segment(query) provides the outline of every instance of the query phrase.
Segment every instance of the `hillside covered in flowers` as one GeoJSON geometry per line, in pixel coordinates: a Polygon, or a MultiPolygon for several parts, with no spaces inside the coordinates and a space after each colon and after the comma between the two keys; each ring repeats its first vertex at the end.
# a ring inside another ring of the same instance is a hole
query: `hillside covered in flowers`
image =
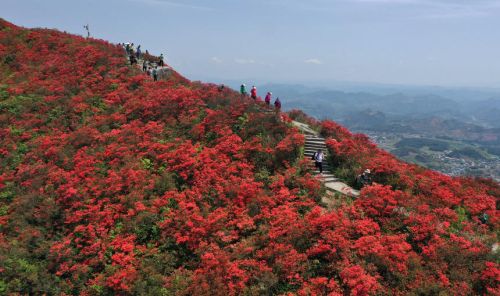
{"type": "Polygon", "coordinates": [[[454,178],[402,162],[378,148],[363,135],[356,135],[331,121],[315,121],[299,111],[284,113],[263,112],[266,107],[229,89],[190,81],[175,72],[166,80],[155,82],[137,68],[128,64],[122,47],[101,40],[87,39],[53,30],[21,28],[0,19],[0,295],[409,295],[499,295],[500,281],[498,243],[500,186],[491,180],[454,178]],[[292,119],[307,123],[327,138],[331,164],[337,176],[349,182],[366,167],[374,172],[374,185],[363,187],[360,197],[330,196],[332,203],[324,204],[325,189],[302,154],[305,138],[291,123],[292,119]]]}

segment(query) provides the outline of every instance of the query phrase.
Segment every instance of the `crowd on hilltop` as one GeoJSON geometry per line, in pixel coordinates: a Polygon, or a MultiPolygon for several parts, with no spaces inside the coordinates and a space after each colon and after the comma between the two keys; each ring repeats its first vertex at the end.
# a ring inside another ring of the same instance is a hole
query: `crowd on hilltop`
{"type": "Polygon", "coordinates": [[[147,49],[144,54],[141,49],[141,45],[138,45],[135,49],[134,43],[130,43],[121,43],[118,45],[122,46],[129,60],[131,65],[137,65],[139,60],[142,59],[142,68],[143,72],[147,73],[155,81],[157,81],[162,72],[161,70],[164,66],[164,57],[161,53],[159,57],[155,57],[149,54],[147,49]]]}
{"type": "MultiPolygon", "coordinates": [[[[136,50],[134,44],[135,43],[130,43],[126,42],[128,43],[121,43],[118,45],[122,46],[131,64],[131,65],[136,64],[137,64],[137,60],[141,58],[142,54],[141,45],[138,45],[136,50]]],[[[146,49],[146,54],[149,54],[147,50],[146,49]]]]}

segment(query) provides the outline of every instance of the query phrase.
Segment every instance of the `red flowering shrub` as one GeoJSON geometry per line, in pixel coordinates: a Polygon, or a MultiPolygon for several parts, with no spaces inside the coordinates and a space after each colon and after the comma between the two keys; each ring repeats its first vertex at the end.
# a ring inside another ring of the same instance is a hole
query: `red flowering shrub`
{"type": "Polygon", "coordinates": [[[162,81],[155,82],[127,63],[122,48],[100,40],[86,39],[52,30],[22,29],[0,19],[0,294],[57,295],[263,295],[308,295],[435,294],[462,291],[466,294],[494,294],[499,290],[498,269],[490,246],[497,242],[499,185],[490,180],[456,179],[401,162],[379,149],[363,135],[353,135],[345,128],[331,121],[317,122],[298,110],[285,115],[262,112],[263,106],[229,89],[219,91],[216,85],[188,81],[174,71],[162,81]],[[290,123],[292,119],[306,122],[328,139],[327,143],[337,175],[350,181],[365,168],[373,169],[375,184],[362,189],[360,198],[352,202],[341,196],[337,209],[329,210],[323,207],[324,189],[301,154],[305,139],[290,123]]]}
{"type": "Polygon", "coordinates": [[[340,275],[344,283],[348,288],[351,295],[371,295],[376,294],[377,290],[379,289],[379,285],[376,278],[368,274],[364,271],[362,267],[355,265],[357,266],[346,267],[340,274],[340,275]]]}
{"type": "Polygon", "coordinates": [[[344,127],[334,122],[329,120],[325,120],[320,123],[320,134],[326,138],[332,138],[337,140],[338,141],[343,141],[344,139],[352,137],[352,134],[344,127]]]}
{"type": "Polygon", "coordinates": [[[486,293],[488,294],[495,295],[499,295],[498,291],[499,292],[498,288],[500,284],[500,270],[498,266],[499,265],[492,262],[486,262],[486,266],[485,270],[481,273],[481,278],[484,282],[484,288],[486,293]]]}

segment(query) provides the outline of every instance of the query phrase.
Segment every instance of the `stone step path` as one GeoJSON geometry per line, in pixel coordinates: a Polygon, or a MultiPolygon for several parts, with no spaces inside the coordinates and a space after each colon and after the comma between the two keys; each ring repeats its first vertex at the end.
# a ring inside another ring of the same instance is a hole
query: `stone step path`
{"type": "MultiPolygon", "coordinates": [[[[352,188],[348,185],[344,183],[337,178],[331,173],[332,171],[331,167],[325,162],[323,162],[323,174],[320,174],[319,170],[317,169],[314,171],[317,177],[325,186],[327,190],[333,193],[338,193],[355,198],[359,196],[359,191],[352,188]]],[[[319,136],[317,132],[312,129],[307,125],[299,122],[293,121],[293,124],[299,128],[305,135],[304,157],[310,159],[312,167],[314,165],[315,161],[311,158],[318,149],[322,150],[326,159],[328,156],[328,151],[327,147],[325,143],[325,139],[319,136]]]]}

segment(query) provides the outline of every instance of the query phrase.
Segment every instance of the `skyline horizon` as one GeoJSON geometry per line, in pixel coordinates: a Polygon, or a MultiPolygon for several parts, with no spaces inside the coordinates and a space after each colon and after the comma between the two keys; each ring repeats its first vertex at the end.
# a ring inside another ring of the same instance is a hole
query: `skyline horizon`
{"type": "Polygon", "coordinates": [[[496,58],[500,48],[500,41],[494,38],[491,29],[500,23],[500,0],[479,0],[472,3],[461,0],[314,0],[310,3],[276,0],[267,1],[259,0],[243,5],[241,1],[220,0],[209,2],[205,0],[146,0],[106,1],[88,0],[72,3],[59,0],[44,1],[36,0],[26,0],[6,4],[2,17],[19,26],[31,28],[52,28],[83,36],[87,34],[83,26],[89,24],[91,37],[115,43],[133,42],[158,55],[163,52],[168,63],[191,80],[235,80],[258,79],[272,83],[289,82],[295,83],[334,82],[352,84],[374,84],[395,86],[500,89],[500,60],[496,58]]]}
{"type": "MultiPolygon", "coordinates": [[[[379,87],[424,88],[460,89],[481,90],[487,90],[496,92],[500,92],[500,85],[470,85],[448,84],[425,84],[384,81],[364,81],[329,79],[321,79],[307,80],[297,78],[295,79],[277,79],[271,80],[252,77],[241,78],[227,77],[215,77],[204,74],[197,74],[180,72],[180,74],[193,81],[201,81],[209,83],[213,83],[214,81],[225,82],[230,81],[234,82],[239,81],[256,81],[260,84],[295,84],[309,87],[323,87],[328,88],[325,84],[331,83],[351,85],[362,85],[366,87],[372,86],[379,87]]],[[[40,26],[36,27],[28,27],[14,23],[14,25],[31,29],[51,29],[83,37],[87,36],[83,28],[81,32],[71,32],[54,27],[44,27],[40,26]]],[[[90,38],[98,40],[102,40],[114,44],[119,44],[125,42],[117,42],[101,37],[94,36],[91,34],[90,38]]],[[[159,55],[151,51],[151,55],[159,55]]],[[[172,67],[176,70],[179,71],[176,67],[172,67]]],[[[5,20],[11,22],[7,19],[3,19],[5,20]]]]}
{"type": "MultiPolygon", "coordinates": [[[[325,84],[330,83],[350,85],[358,85],[380,87],[390,87],[413,88],[431,88],[454,89],[486,90],[495,91],[500,92],[500,86],[490,85],[465,85],[443,84],[418,84],[390,82],[366,81],[338,80],[334,79],[330,80],[326,79],[304,80],[297,79],[295,80],[271,80],[265,79],[267,84],[294,84],[315,87],[321,87],[325,84]]],[[[193,79],[187,78],[194,81],[201,81],[209,83],[213,81],[230,81],[234,82],[239,81],[245,82],[246,81],[257,81],[262,84],[263,79],[249,77],[238,79],[230,77],[225,78],[223,77],[214,77],[199,75],[200,79],[193,79]]],[[[182,72],[181,74],[185,76],[182,72]]]]}

